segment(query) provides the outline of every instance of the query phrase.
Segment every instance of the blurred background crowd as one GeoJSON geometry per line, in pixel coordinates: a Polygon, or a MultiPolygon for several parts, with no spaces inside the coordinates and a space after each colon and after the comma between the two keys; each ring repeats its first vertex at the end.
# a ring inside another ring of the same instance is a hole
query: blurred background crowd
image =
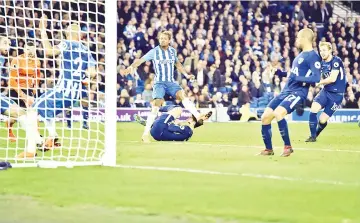
{"type": "MultiPolygon", "coordinates": [[[[189,96],[199,108],[218,107],[226,107],[232,104],[240,107],[245,104],[249,104],[254,108],[264,108],[270,100],[281,91],[288,79],[279,74],[289,73],[292,61],[299,51],[294,45],[297,32],[304,27],[308,27],[314,30],[316,36],[315,49],[319,41],[328,41],[332,43],[335,55],[341,57],[345,63],[348,85],[345,98],[342,105],[345,108],[359,108],[360,102],[359,50],[360,46],[360,19],[336,20],[332,18],[333,9],[330,3],[323,1],[300,1],[288,2],[263,0],[246,2],[241,1],[227,2],[222,1],[182,2],[118,2],[118,70],[128,66],[158,44],[157,33],[164,29],[171,30],[174,36],[172,46],[177,50],[179,59],[184,65],[188,73],[196,76],[197,82],[191,83],[178,74],[176,78],[189,96]]],[[[151,99],[152,85],[154,78],[154,73],[151,62],[147,62],[144,66],[140,67],[134,75],[122,75],[118,72],[118,107],[141,107],[148,106],[151,99]]],[[[310,106],[319,89],[311,88],[307,100],[303,106],[310,106]]]]}
{"type": "MultiPolygon", "coordinates": [[[[316,35],[315,49],[319,41],[328,41],[332,43],[335,55],[341,57],[345,63],[348,85],[342,107],[347,108],[360,108],[360,76],[359,72],[360,28],[360,19],[350,18],[343,20],[333,18],[333,8],[330,3],[323,1],[265,1],[228,1],[118,1],[117,36],[118,68],[117,81],[118,107],[149,107],[155,74],[150,61],[139,67],[135,74],[121,75],[119,70],[128,66],[158,44],[157,35],[160,30],[168,29],[173,32],[172,46],[177,50],[179,59],[189,74],[195,75],[197,82],[189,83],[182,75],[175,72],[176,79],[190,98],[200,108],[228,107],[237,108],[247,104],[253,108],[264,108],[270,100],[280,92],[284,86],[287,78],[282,76],[289,74],[292,60],[300,53],[294,45],[297,32],[304,27],[312,28],[316,35]]],[[[104,0],[98,0],[97,4],[73,3],[66,1],[1,1],[0,6],[1,11],[0,24],[0,31],[10,36],[13,47],[10,54],[13,58],[20,53],[26,39],[33,39],[41,50],[39,39],[38,20],[45,12],[49,18],[49,38],[61,39],[61,29],[66,28],[70,21],[81,21],[82,39],[89,47],[98,63],[99,76],[96,82],[92,84],[90,98],[93,102],[91,106],[103,106],[105,86],[104,41],[104,0]]],[[[51,88],[59,73],[57,66],[59,57],[43,59],[43,51],[38,49],[38,55],[42,62],[42,80],[39,86],[38,95],[42,94],[46,88],[51,88]]],[[[8,94],[7,81],[8,59],[0,56],[1,74],[1,94],[8,94]]],[[[308,107],[319,89],[311,88],[307,100],[302,106],[308,107]]],[[[168,97],[168,103],[180,103],[168,97]]]]}

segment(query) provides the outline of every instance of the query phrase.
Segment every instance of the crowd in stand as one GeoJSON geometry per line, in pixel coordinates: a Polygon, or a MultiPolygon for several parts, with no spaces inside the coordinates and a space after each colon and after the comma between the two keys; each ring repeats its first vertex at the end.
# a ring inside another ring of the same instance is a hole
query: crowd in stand
{"type": "MultiPolygon", "coordinates": [[[[345,63],[348,85],[342,107],[347,108],[360,108],[360,76],[359,72],[360,26],[360,20],[349,19],[345,21],[332,19],[332,8],[330,4],[324,1],[297,2],[265,1],[256,1],[246,2],[200,1],[194,2],[183,1],[159,2],[118,2],[118,70],[128,66],[158,44],[157,39],[157,33],[161,30],[171,30],[174,36],[172,46],[177,50],[179,60],[185,67],[188,73],[196,76],[197,82],[191,83],[178,74],[176,78],[186,92],[199,108],[210,107],[226,107],[233,103],[241,106],[248,103],[253,107],[265,107],[271,98],[282,90],[288,78],[277,75],[280,71],[289,73],[292,61],[299,51],[294,45],[297,32],[304,27],[309,27],[316,33],[315,49],[320,41],[328,41],[332,43],[334,54],[342,58],[345,63]]],[[[149,106],[154,78],[154,73],[151,62],[147,62],[136,71],[135,75],[122,75],[118,72],[118,107],[144,107],[149,106]]],[[[311,88],[305,106],[310,106],[319,89],[311,88]]]]}
{"type": "MultiPolygon", "coordinates": [[[[345,63],[348,85],[343,104],[343,108],[359,108],[360,96],[359,52],[360,48],[360,20],[349,19],[345,21],[332,19],[332,6],[325,1],[293,2],[264,0],[247,2],[233,1],[118,1],[117,35],[118,69],[117,79],[118,107],[149,107],[152,96],[152,89],[155,74],[151,62],[147,62],[138,68],[135,74],[121,75],[119,70],[128,66],[158,44],[157,37],[158,32],[165,29],[173,32],[172,46],[177,50],[179,61],[185,66],[187,73],[195,75],[197,81],[190,83],[175,71],[175,77],[190,98],[199,108],[218,107],[226,107],[232,104],[241,106],[248,103],[251,107],[264,108],[272,97],[280,92],[286,83],[286,78],[276,74],[280,72],[289,73],[292,61],[299,51],[294,45],[296,36],[299,30],[304,27],[312,28],[316,35],[315,48],[320,41],[328,41],[332,43],[334,54],[342,58],[345,63]]],[[[41,2],[25,1],[1,1],[0,31],[9,35],[12,40],[12,49],[9,56],[15,57],[22,53],[21,48],[28,39],[36,41],[37,46],[41,49],[40,34],[36,28],[43,13],[49,17],[49,28],[54,31],[48,33],[49,38],[61,39],[61,29],[65,29],[71,21],[79,21],[83,32],[82,39],[89,47],[98,63],[99,77],[96,84],[91,85],[90,99],[95,102],[93,106],[101,106],[104,96],[105,87],[104,44],[104,0],[98,0],[99,5],[93,4],[73,3],[46,0],[41,2]]],[[[43,69],[41,73],[43,79],[39,86],[39,95],[45,92],[47,88],[51,88],[59,74],[59,69],[54,69],[59,61],[55,58],[43,59],[43,51],[38,49],[38,55],[41,59],[43,69]]],[[[1,73],[1,94],[8,94],[6,69],[8,65],[6,58],[0,57],[1,73]]],[[[311,88],[305,106],[309,106],[319,89],[311,88]]],[[[170,103],[180,103],[173,99],[167,98],[170,103]]]]}

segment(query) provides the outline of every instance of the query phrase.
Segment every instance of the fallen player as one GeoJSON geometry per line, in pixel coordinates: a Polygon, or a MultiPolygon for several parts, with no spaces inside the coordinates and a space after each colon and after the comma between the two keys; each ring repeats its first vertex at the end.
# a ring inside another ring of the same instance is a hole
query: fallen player
{"type": "MultiPolygon", "coordinates": [[[[180,106],[162,106],[159,111],[163,114],[159,115],[151,127],[150,133],[153,138],[157,141],[188,141],[192,137],[194,128],[196,128],[204,124],[202,122],[198,122],[196,118],[193,116],[187,120],[182,122],[179,118],[183,110],[180,106]]],[[[140,115],[135,114],[134,116],[136,121],[140,124],[145,126],[147,121],[139,116],[140,115]]],[[[201,115],[203,118],[203,120],[207,120],[211,117],[212,113],[211,111],[206,114],[201,115]]]]}

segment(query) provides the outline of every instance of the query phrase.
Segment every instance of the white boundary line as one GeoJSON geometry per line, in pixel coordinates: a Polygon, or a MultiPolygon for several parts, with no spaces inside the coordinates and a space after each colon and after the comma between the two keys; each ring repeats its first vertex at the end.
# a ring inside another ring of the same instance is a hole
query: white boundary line
{"type": "Polygon", "coordinates": [[[327,180],[317,179],[311,179],[309,180],[301,178],[286,177],[282,176],[272,175],[261,174],[247,173],[238,173],[226,172],[214,171],[194,169],[184,168],[163,167],[149,166],[142,166],[122,165],[116,165],[115,168],[131,169],[150,170],[157,171],[178,172],[198,174],[211,175],[233,176],[244,177],[256,178],[263,179],[268,179],[284,181],[299,182],[323,184],[332,185],[353,186],[360,187],[360,182],[347,182],[327,180]]]}
{"type": "MultiPolygon", "coordinates": [[[[221,144],[211,143],[189,142],[160,142],[163,144],[182,145],[180,144],[187,145],[191,145],[206,146],[210,146],[229,147],[247,149],[262,149],[265,147],[263,146],[257,146],[251,145],[247,146],[243,145],[221,144]]],[[[313,151],[330,152],[334,152],[353,153],[360,153],[360,150],[352,150],[326,149],[306,148],[300,148],[294,147],[294,150],[313,151]]],[[[141,143],[141,141],[120,141],[120,143],[127,143],[132,144],[141,143]]],[[[273,147],[276,149],[284,149],[281,147],[273,147]]]]}

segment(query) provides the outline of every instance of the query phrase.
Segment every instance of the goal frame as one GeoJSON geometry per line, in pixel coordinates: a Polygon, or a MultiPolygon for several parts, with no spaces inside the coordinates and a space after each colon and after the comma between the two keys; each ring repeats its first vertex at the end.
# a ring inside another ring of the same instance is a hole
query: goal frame
{"type": "Polygon", "coordinates": [[[105,84],[106,88],[105,93],[105,107],[104,112],[105,132],[104,151],[99,161],[78,161],[74,162],[70,161],[43,161],[41,160],[29,163],[11,163],[13,168],[36,167],[50,168],[63,167],[70,168],[76,166],[99,166],[99,165],[112,167],[116,166],[116,155],[117,145],[116,141],[117,137],[117,109],[116,105],[117,95],[116,85],[117,81],[117,48],[116,50],[117,42],[117,1],[111,0],[105,0],[105,31],[105,84]]]}

